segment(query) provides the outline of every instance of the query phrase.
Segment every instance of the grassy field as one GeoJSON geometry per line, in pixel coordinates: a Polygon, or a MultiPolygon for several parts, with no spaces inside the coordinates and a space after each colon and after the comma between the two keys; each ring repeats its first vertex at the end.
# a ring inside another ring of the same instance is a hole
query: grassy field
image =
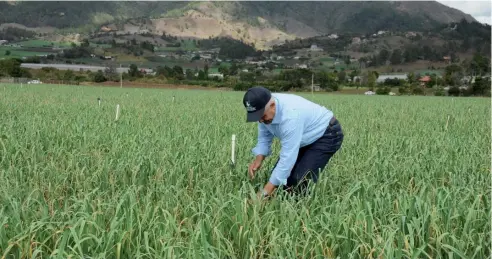
{"type": "Polygon", "coordinates": [[[57,46],[62,48],[65,47],[70,47],[72,43],[68,42],[55,42],[43,40],[30,40],[17,43],[17,44],[24,46],[22,47],[50,47],[57,46]]]}
{"type": "Polygon", "coordinates": [[[15,58],[19,58],[32,56],[54,54],[51,52],[46,52],[32,51],[28,51],[25,49],[16,48],[4,46],[0,46],[0,58],[6,58],[4,59],[15,58]],[[10,51],[10,55],[6,55],[6,51],[10,51]]]}
{"type": "Polygon", "coordinates": [[[198,50],[198,49],[194,41],[192,40],[186,39],[181,42],[181,46],[179,47],[159,47],[158,46],[157,51],[176,51],[180,50],[187,51],[191,51],[198,50]]]}
{"type": "Polygon", "coordinates": [[[263,203],[253,198],[255,193],[267,180],[278,155],[280,144],[274,141],[272,158],[268,158],[253,182],[247,176],[247,167],[253,158],[250,152],[256,141],[256,124],[246,124],[241,92],[59,86],[51,85],[0,85],[0,204],[0,257],[5,258],[85,257],[98,258],[458,258],[486,258],[490,253],[490,99],[480,98],[358,96],[350,95],[308,94],[303,95],[333,110],[344,130],[345,142],[323,173],[311,197],[297,200],[276,198],[263,203]],[[236,134],[236,168],[230,166],[231,134],[236,134]],[[115,122],[115,108],[118,103],[121,108],[119,120],[115,122]],[[99,107],[97,97],[103,98],[99,107]]]}

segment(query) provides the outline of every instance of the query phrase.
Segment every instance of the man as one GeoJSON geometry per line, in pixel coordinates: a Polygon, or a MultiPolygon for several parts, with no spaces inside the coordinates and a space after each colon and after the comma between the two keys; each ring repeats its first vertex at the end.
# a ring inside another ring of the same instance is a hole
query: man
{"type": "Polygon", "coordinates": [[[309,180],[318,181],[319,173],[323,170],[330,159],[341,147],[344,136],[341,126],[331,111],[300,96],[289,94],[272,93],[264,87],[253,87],[246,92],[243,98],[243,104],[247,111],[247,122],[258,122],[258,143],[252,150],[255,158],[248,168],[250,178],[254,178],[256,172],[261,166],[265,158],[271,155],[271,145],[274,137],[279,138],[281,146],[280,156],[272,172],[268,182],[258,194],[261,198],[270,196],[275,189],[282,185],[284,189],[291,193],[304,193],[309,180]]]}

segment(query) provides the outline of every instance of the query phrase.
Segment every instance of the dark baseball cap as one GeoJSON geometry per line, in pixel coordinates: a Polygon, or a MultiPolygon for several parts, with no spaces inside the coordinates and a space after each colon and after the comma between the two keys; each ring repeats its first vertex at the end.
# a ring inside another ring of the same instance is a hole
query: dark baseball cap
{"type": "Polygon", "coordinates": [[[247,111],[247,122],[254,122],[259,121],[264,114],[265,108],[267,104],[271,98],[271,92],[266,88],[259,86],[248,89],[243,98],[243,104],[247,111]]]}

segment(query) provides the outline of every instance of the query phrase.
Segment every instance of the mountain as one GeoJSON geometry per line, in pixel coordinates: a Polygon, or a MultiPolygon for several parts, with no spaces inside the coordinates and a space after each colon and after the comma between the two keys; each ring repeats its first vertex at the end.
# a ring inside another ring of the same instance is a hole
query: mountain
{"type": "Polygon", "coordinates": [[[472,16],[434,1],[417,1],[413,2],[393,1],[348,2],[324,1],[309,2],[297,1],[270,1],[204,2],[179,2],[158,1],[132,2],[128,1],[80,2],[75,1],[37,2],[9,1],[0,3],[0,25],[8,23],[31,28],[51,28],[55,31],[70,32],[98,32],[103,28],[118,33],[136,33],[144,31],[154,34],[169,34],[180,37],[203,38],[227,36],[253,44],[258,48],[269,48],[284,41],[333,33],[374,33],[380,30],[418,31],[461,20],[476,21],[472,16]]]}

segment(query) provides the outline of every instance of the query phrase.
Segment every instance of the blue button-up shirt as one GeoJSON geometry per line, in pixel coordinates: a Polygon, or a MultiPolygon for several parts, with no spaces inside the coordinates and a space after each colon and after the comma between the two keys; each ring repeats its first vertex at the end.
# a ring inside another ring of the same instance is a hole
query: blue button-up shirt
{"type": "Polygon", "coordinates": [[[271,124],[267,125],[262,123],[258,124],[258,140],[257,145],[251,150],[255,156],[260,154],[266,156],[271,155],[271,146],[274,136],[280,139],[281,147],[280,158],[269,179],[270,183],[276,186],[285,185],[293,167],[296,162],[298,154],[300,148],[313,143],[323,135],[326,130],[333,115],[333,112],[300,96],[289,94],[284,94],[274,93],[273,95],[276,105],[276,112],[271,124]]]}

